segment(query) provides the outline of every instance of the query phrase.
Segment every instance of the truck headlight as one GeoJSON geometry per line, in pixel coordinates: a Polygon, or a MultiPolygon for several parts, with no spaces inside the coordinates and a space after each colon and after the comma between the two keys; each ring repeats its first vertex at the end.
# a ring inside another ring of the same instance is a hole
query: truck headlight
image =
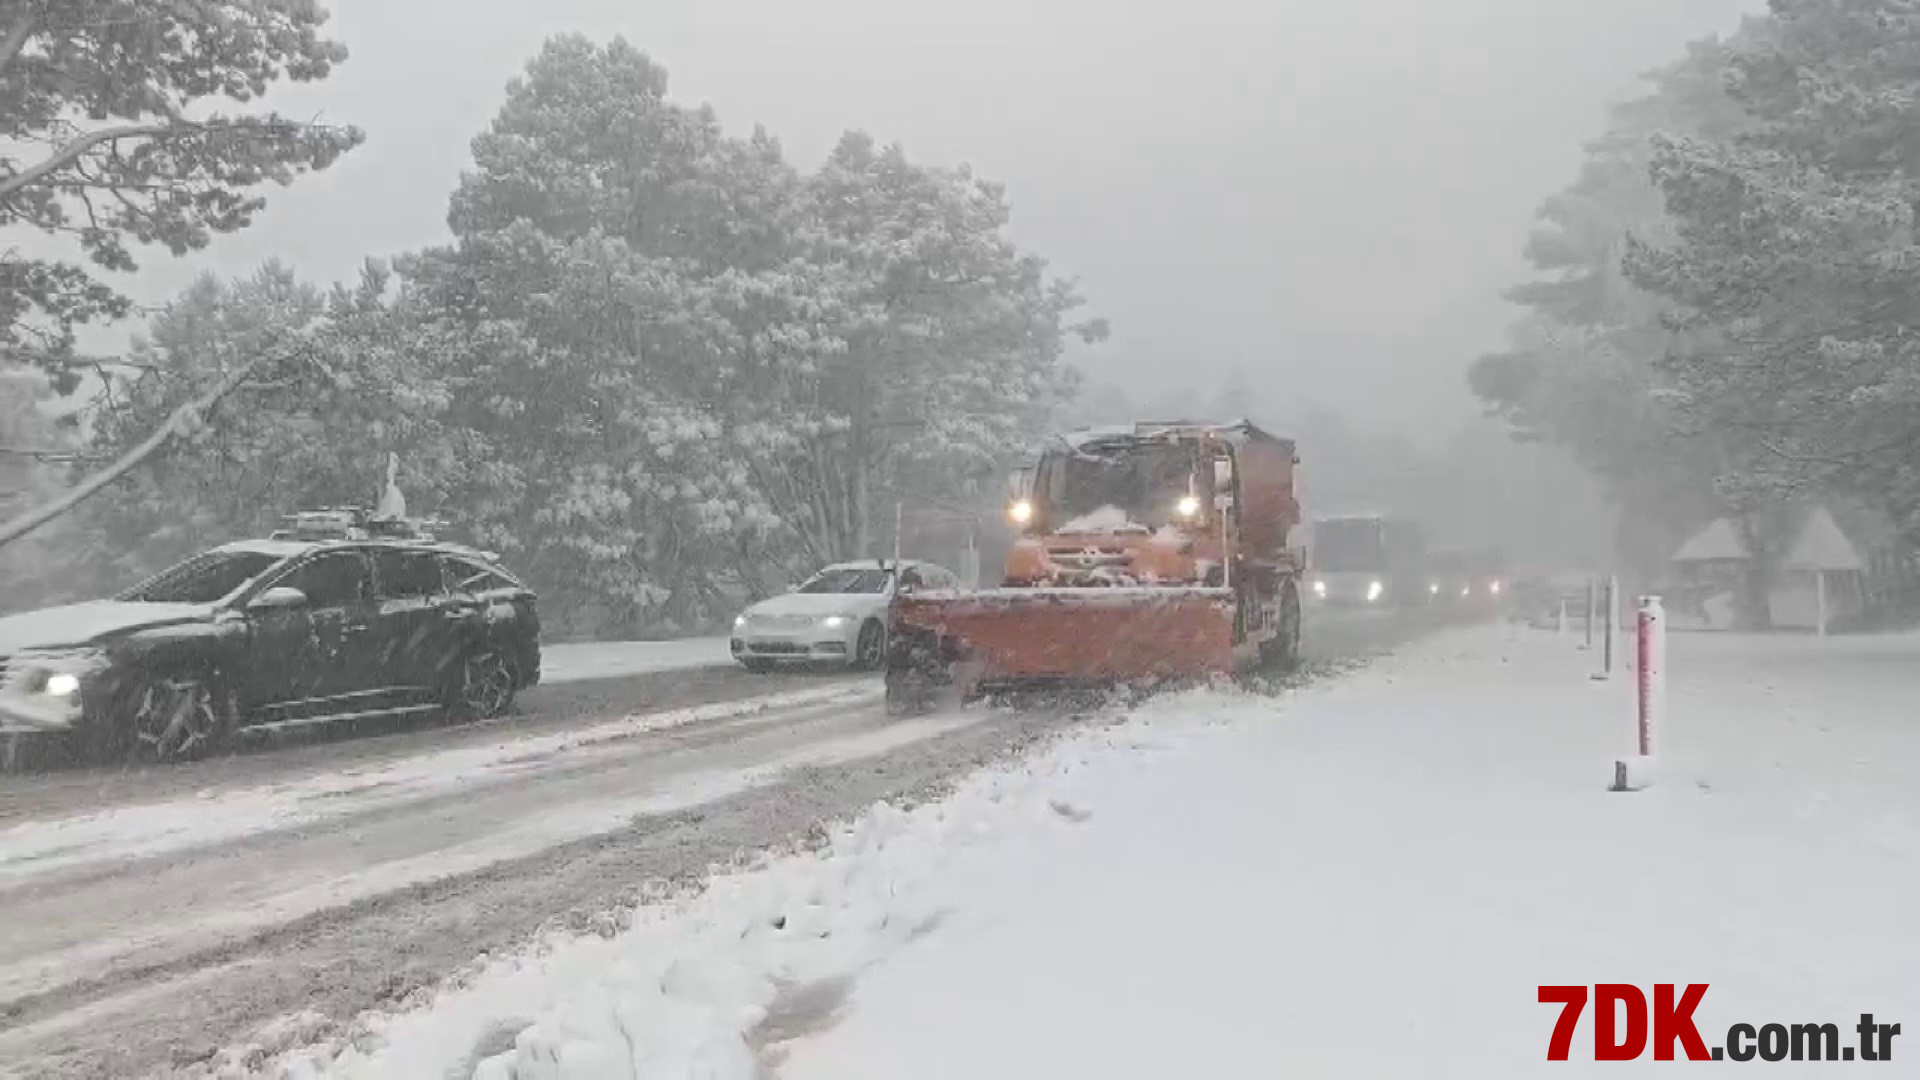
{"type": "Polygon", "coordinates": [[[1024,525],[1031,521],[1033,514],[1033,505],[1030,500],[1022,499],[1013,502],[1009,507],[1008,514],[1011,521],[1018,525],[1024,525]]]}
{"type": "Polygon", "coordinates": [[[1375,602],[1380,598],[1384,591],[1384,586],[1382,582],[1377,580],[1370,582],[1366,596],[1369,602],[1375,602]]]}

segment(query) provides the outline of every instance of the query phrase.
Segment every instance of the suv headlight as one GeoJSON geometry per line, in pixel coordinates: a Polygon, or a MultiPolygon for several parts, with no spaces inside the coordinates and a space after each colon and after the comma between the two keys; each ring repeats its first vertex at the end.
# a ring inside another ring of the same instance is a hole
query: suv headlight
{"type": "Polygon", "coordinates": [[[843,627],[848,621],[847,617],[842,615],[829,615],[821,619],[822,626],[828,629],[837,629],[843,627]]]}
{"type": "Polygon", "coordinates": [[[30,654],[15,657],[24,677],[24,686],[30,692],[56,697],[70,697],[79,692],[83,680],[107,666],[106,656],[95,650],[78,650],[73,652],[30,654]]]}

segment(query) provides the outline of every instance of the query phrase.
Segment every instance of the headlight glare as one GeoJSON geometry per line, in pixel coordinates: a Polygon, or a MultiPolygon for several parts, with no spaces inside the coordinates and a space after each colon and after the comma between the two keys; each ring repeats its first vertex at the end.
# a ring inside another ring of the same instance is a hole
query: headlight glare
{"type": "Polygon", "coordinates": [[[842,627],[846,624],[847,620],[846,616],[836,615],[825,616],[821,621],[824,627],[830,629],[836,629],[842,627]]]}
{"type": "Polygon", "coordinates": [[[78,691],[80,686],[79,676],[65,672],[59,672],[48,676],[45,685],[45,692],[51,696],[62,697],[70,696],[78,691]]]}
{"type": "Polygon", "coordinates": [[[1378,580],[1373,580],[1369,585],[1367,593],[1367,601],[1372,602],[1377,601],[1384,592],[1384,586],[1382,582],[1378,580]]]}

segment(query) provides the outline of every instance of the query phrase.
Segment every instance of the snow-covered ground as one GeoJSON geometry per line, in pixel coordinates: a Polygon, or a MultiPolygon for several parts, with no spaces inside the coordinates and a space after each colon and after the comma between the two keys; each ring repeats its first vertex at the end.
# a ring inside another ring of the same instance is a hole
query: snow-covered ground
{"type": "Polygon", "coordinates": [[[542,650],[542,682],[559,683],[733,665],[727,637],[707,637],[664,641],[598,642],[545,645],[542,650]]]}
{"type": "MultiPolygon", "coordinates": [[[[1920,642],[1673,636],[1671,713],[1660,784],[1635,794],[1607,793],[1612,757],[1629,745],[1630,679],[1590,682],[1591,657],[1550,634],[1498,627],[1430,640],[1357,676],[1276,699],[1202,693],[1155,701],[1124,720],[1062,740],[1018,766],[979,774],[937,805],[875,808],[821,848],[718,877],[703,894],[660,898],[605,936],[550,938],[517,955],[486,960],[454,984],[395,1013],[365,1017],[349,1036],[306,1047],[297,1017],[229,1057],[235,1075],[288,1065],[298,1076],[749,1079],[1138,1076],[1531,1077],[1540,1074],[1559,1007],[1537,1002],[1539,984],[1710,983],[1695,1020],[1710,1046],[1735,1022],[1835,1022],[1846,1035],[1861,1012],[1911,1027],[1920,1017],[1920,936],[1910,912],[1920,889],[1920,642]]],[[[1590,1013],[1575,1035],[1573,1072],[1592,1070],[1590,1013]]]]}

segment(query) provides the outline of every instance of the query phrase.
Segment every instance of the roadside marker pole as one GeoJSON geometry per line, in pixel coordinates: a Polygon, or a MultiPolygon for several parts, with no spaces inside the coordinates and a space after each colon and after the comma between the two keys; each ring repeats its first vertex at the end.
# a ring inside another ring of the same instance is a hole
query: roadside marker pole
{"type": "Polygon", "coordinates": [[[1567,611],[1567,603],[1563,596],[1559,603],[1558,619],[1557,628],[1558,635],[1562,638],[1566,637],[1568,628],[1567,611]]]}
{"type": "Polygon", "coordinates": [[[1591,650],[1594,642],[1595,622],[1598,614],[1596,608],[1598,601],[1598,579],[1589,577],[1587,592],[1587,603],[1585,615],[1585,642],[1582,649],[1591,650]]]}
{"type": "Polygon", "coordinates": [[[1602,670],[1593,677],[1597,680],[1605,681],[1610,678],[1613,667],[1616,631],[1616,614],[1618,606],[1617,577],[1609,576],[1604,590],[1603,651],[1602,670]]]}
{"type": "Polygon", "coordinates": [[[1656,596],[1641,597],[1636,626],[1636,637],[1635,754],[1616,760],[1612,791],[1633,791],[1649,786],[1653,779],[1655,753],[1661,739],[1666,718],[1666,622],[1661,599],[1656,596]]]}

